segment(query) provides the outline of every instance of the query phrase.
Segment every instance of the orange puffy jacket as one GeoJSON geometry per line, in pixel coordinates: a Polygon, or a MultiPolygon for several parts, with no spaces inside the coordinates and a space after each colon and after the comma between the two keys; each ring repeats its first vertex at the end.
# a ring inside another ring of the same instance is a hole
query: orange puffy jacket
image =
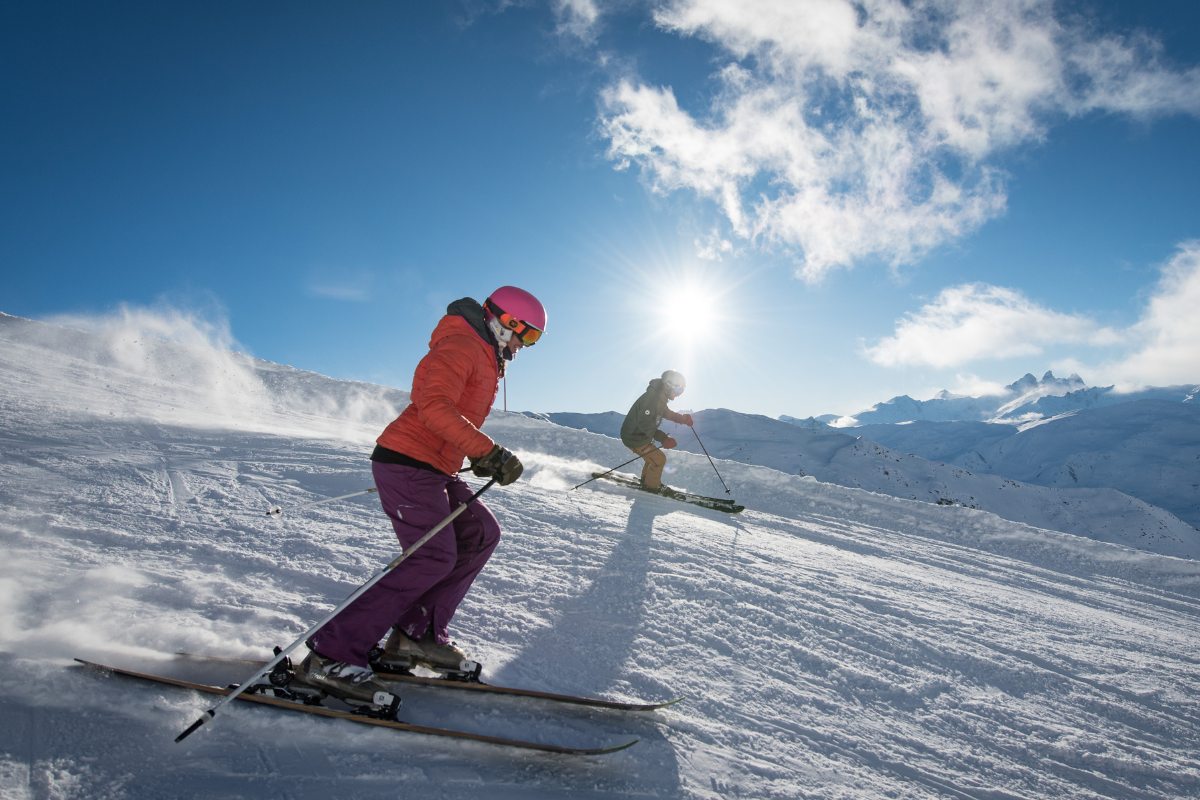
{"type": "Polygon", "coordinates": [[[494,445],[493,440],[479,430],[492,407],[498,390],[501,371],[495,346],[457,310],[470,314],[478,308],[478,322],[482,324],[482,309],[473,301],[456,301],[436,327],[431,337],[429,353],[419,362],[414,374],[410,404],[377,438],[378,445],[431,465],[447,474],[454,474],[462,467],[464,457],[483,457],[494,445]]]}

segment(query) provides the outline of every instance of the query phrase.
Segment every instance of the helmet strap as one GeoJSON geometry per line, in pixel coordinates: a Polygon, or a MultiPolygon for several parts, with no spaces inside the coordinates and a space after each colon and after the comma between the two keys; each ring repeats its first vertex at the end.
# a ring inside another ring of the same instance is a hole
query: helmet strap
{"type": "Polygon", "coordinates": [[[497,317],[489,315],[487,321],[489,328],[501,346],[507,346],[513,335],[512,330],[502,325],[497,317]]]}
{"type": "Polygon", "coordinates": [[[504,362],[513,360],[514,354],[509,346],[509,344],[514,334],[512,330],[502,325],[496,317],[488,315],[487,322],[489,329],[493,334],[496,340],[498,361],[501,367],[501,373],[503,376],[504,362]]]}

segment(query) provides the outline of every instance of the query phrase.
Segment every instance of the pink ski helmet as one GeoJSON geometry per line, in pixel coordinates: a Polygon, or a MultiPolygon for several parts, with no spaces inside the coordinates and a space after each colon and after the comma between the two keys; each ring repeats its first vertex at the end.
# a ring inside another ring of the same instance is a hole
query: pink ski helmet
{"type": "Polygon", "coordinates": [[[545,308],[538,299],[525,290],[511,286],[504,286],[495,290],[483,303],[485,312],[489,319],[496,319],[503,327],[512,331],[525,346],[531,346],[537,342],[545,331],[547,319],[545,308]]]}

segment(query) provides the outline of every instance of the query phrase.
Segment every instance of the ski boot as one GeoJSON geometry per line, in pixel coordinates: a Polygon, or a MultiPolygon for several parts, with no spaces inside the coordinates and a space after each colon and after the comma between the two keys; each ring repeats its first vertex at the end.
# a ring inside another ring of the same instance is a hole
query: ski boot
{"type": "Polygon", "coordinates": [[[332,660],[319,655],[315,651],[310,653],[294,672],[295,681],[321,690],[353,707],[361,713],[387,719],[394,719],[401,699],[392,692],[388,686],[380,681],[370,669],[332,660]]]}
{"type": "Polygon", "coordinates": [[[393,630],[382,649],[373,653],[372,666],[382,672],[397,672],[410,675],[413,667],[421,666],[436,672],[449,679],[472,681],[478,680],[482,666],[466,656],[465,652],[453,642],[438,644],[431,635],[417,642],[398,628],[393,630]]]}

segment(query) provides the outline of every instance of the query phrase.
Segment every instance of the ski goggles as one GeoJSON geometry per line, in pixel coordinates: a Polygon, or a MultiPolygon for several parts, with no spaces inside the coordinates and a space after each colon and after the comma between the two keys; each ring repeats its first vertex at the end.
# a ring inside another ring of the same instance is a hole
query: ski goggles
{"type": "Polygon", "coordinates": [[[524,346],[532,346],[539,340],[543,332],[539,329],[501,310],[491,302],[487,302],[486,307],[500,323],[502,327],[509,329],[518,337],[524,346]]]}

